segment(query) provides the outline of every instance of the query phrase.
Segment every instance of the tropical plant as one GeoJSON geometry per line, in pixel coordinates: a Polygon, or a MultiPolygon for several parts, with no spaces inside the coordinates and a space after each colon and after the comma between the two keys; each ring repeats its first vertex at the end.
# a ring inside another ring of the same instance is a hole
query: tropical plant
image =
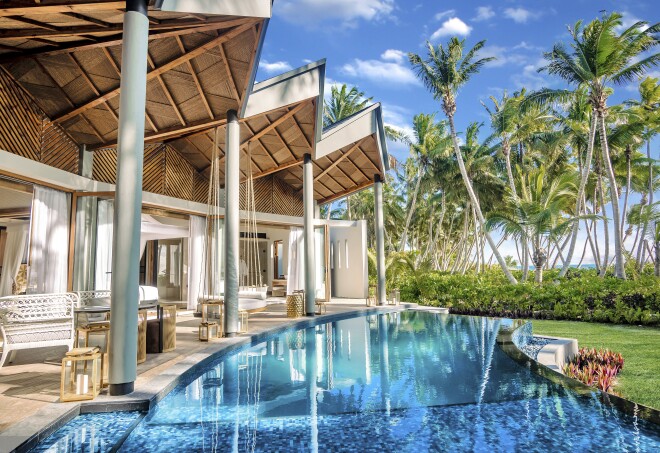
{"type": "MultiPolygon", "coordinates": [[[[581,200],[590,166],[596,132],[599,132],[603,166],[609,182],[614,228],[615,258],[615,273],[617,277],[625,279],[624,254],[620,224],[619,197],[608,144],[605,119],[608,113],[607,100],[611,93],[610,84],[619,85],[631,82],[642,75],[660,62],[660,54],[645,55],[660,43],[654,35],[660,31],[660,23],[650,26],[645,22],[639,21],[619,33],[618,30],[623,26],[622,15],[615,12],[594,20],[585,26],[581,20],[572,27],[568,27],[571,38],[571,50],[569,51],[564,43],[555,43],[553,50],[544,54],[548,64],[539,70],[561,77],[566,82],[579,88],[587,88],[592,111],[587,155],[578,192],[576,212],[581,212],[581,200]]],[[[543,89],[531,96],[534,101],[561,100],[569,100],[573,93],[568,90],[543,89]]],[[[566,268],[570,263],[574,247],[570,248],[566,268]]]]}
{"type": "MultiPolygon", "coordinates": [[[[416,71],[418,76],[437,101],[441,101],[442,109],[448,119],[457,162],[472,205],[482,229],[485,224],[485,219],[478,199],[472,187],[471,181],[466,171],[458,140],[454,118],[457,109],[456,98],[458,89],[465,85],[472,76],[477,73],[487,63],[495,59],[493,57],[477,58],[478,52],[485,46],[485,41],[481,41],[465,53],[465,41],[452,37],[445,47],[441,44],[435,47],[428,41],[427,46],[427,59],[413,53],[408,54],[410,63],[416,71]]],[[[516,281],[506,264],[495,243],[488,231],[484,231],[484,235],[504,273],[512,284],[516,281]]]]}

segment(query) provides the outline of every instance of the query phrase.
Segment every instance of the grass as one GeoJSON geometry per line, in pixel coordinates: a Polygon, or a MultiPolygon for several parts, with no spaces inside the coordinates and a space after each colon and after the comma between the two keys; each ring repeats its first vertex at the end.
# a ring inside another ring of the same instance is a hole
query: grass
{"type": "Polygon", "coordinates": [[[600,348],[606,348],[622,354],[624,359],[624,367],[619,376],[615,391],[625,398],[649,407],[660,409],[660,329],[656,328],[564,321],[533,320],[533,328],[534,334],[572,338],[577,338],[579,347],[600,348]]]}

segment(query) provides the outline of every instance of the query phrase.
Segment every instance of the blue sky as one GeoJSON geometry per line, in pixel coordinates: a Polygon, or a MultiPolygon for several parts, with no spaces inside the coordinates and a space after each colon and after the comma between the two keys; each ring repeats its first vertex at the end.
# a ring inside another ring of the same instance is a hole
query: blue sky
{"type": "MultiPolygon", "coordinates": [[[[453,35],[465,37],[469,46],[485,38],[487,45],[481,55],[496,56],[497,60],[491,63],[460,92],[458,101],[457,126],[461,131],[471,121],[488,121],[480,101],[491,95],[499,96],[505,88],[511,92],[521,88],[536,89],[544,86],[561,87],[559,80],[536,71],[543,63],[542,52],[550,50],[554,42],[568,39],[566,25],[581,19],[587,21],[599,16],[602,9],[623,12],[626,24],[641,19],[652,23],[660,21],[660,9],[653,6],[656,0],[635,1],[621,0],[491,1],[466,1],[459,2],[412,0],[275,0],[273,15],[262,56],[258,79],[262,80],[315,60],[327,58],[327,75],[330,83],[344,83],[357,86],[375,100],[383,103],[386,123],[399,128],[409,128],[412,116],[420,112],[437,112],[440,118],[439,105],[419,83],[410,69],[406,56],[407,52],[424,53],[426,39],[436,43],[445,42],[453,35]]],[[[617,102],[637,95],[631,89],[620,88],[611,101],[617,102]]],[[[399,159],[405,159],[408,153],[402,146],[390,145],[390,151],[399,159]]]]}
{"type": "MultiPolygon", "coordinates": [[[[459,94],[456,121],[459,130],[463,130],[472,121],[489,122],[480,101],[491,95],[500,97],[504,89],[512,92],[524,87],[531,90],[543,87],[561,88],[559,79],[536,72],[543,64],[542,52],[550,50],[555,42],[569,39],[566,26],[582,19],[587,22],[599,16],[602,10],[624,13],[624,25],[632,25],[637,19],[655,23],[660,21],[660,9],[656,0],[557,0],[551,1],[513,0],[452,2],[424,0],[275,0],[273,14],[262,55],[258,79],[263,80],[315,60],[327,58],[328,84],[343,83],[356,86],[383,105],[386,124],[408,131],[414,114],[436,112],[442,118],[439,105],[416,79],[408,64],[406,53],[411,52],[425,54],[425,41],[430,40],[435,44],[445,42],[453,35],[466,38],[469,47],[481,40],[487,40],[482,56],[493,56],[498,58],[481,71],[459,94]]],[[[630,86],[617,88],[609,104],[639,96],[636,89],[630,86]]],[[[405,160],[409,153],[402,145],[390,144],[388,149],[398,160],[405,160]]],[[[516,255],[513,243],[504,243],[502,254],[516,255]]],[[[657,156],[659,140],[655,140],[653,148],[657,156]]],[[[589,250],[585,262],[594,262],[589,250]]],[[[653,77],[660,77],[660,68],[652,72],[653,77]]],[[[640,199],[636,194],[630,202],[635,204],[640,199]]],[[[581,232],[580,243],[586,239],[581,232]]]]}

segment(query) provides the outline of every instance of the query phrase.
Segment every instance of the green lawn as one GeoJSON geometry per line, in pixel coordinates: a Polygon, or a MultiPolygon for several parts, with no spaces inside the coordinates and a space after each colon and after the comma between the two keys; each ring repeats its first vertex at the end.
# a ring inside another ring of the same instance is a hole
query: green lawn
{"type": "Polygon", "coordinates": [[[660,409],[660,329],[656,328],[578,322],[533,320],[533,334],[572,338],[576,338],[580,347],[606,348],[622,354],[624,358],[624,369],[619,375],[615,391],[628,399],[643,405],[660,409]]]}

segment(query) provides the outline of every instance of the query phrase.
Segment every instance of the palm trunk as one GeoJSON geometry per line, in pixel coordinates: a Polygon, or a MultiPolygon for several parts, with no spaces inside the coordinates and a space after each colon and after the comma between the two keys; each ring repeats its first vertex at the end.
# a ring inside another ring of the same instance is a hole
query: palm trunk
{"type": "Polygon", "coordinates": [[[503,152],[505,156],[506,167],[507,175],[509,182],[509,186],[512,193],[515,198],[517,198],[517,191],[516,191],[514,179],[512,171],[510,153],[510,145],[506,142],[503,146],[503,152]]]}
{"type": "Polygon", "coordinates": [[[606,131],[604,116],[600,115],[600,122],[601,148],[606,171],[610,185],[612,211],[612,215],[614,222],[614,227],[615,265],[615,274],[617,278],[626,279],[625,271],[621,229],[620,222],[620,215],[618,193],[615,176],[611,163],[606,131]]]}
{"type": "MultiPolygon", "coordinates": [[[[631,149],[629,144],[625,151],[627,171],[626,180],[626,190],[624,198],[624,202],[622,211],[621,216],[621,228],[620,232],[621,238],[623,238],[625,233],[625,219],[627,211],[628,200],[631,187],[631,149]]],[[[622,245],[625,243],[625,239],[622,239],[622,245]]]]}
{"type": "Polygon", "coordinates": [[[422,179],[421,170],[421,166],[418,170],[416,181],[410,208],[407,214],[403,232],[402,233],[400,244],[400,251],[404,251],[407,238],[407,235],[411,220],[416,207],[416,202],[421,183],[421,177],[422,179]]]}
{"type": "MultiPolygon", "coordinates": [[[[653,178],[653,162],[651,159],[651,149],[650,138],[647,143],[647,157],[649,164],[649,184],[648,188],[649,196],[648,205],[652,207],[654,195],[653,178]]],[[[643,265],[641,261],[641,246],[637,254],[637,265],[640,270],[642,269],[643,265]]],[[[649,224],[648,220],[645,220],[642,229],[642,237],[645,237],[649,224]]],[[[654,221],[651,226],[653,231],[655,227],[654,221]]],[[[657,262],[657,253],[656,251],[656,264],[657,262]]],[[[657,270],[657,264],[656,267],[657,270]]]]}
{"type": "Polygon", "coordinates": [[[527,238],[523,236],[522,241],[522,254],[523,254],[521,262],[522,268],[522,281],[525,282],[529,277],[529,254],[527,238]]]}
{"type": "Polygon", "coordinates": [[[602,181],[602,177],[599,173],[598,178],[598,194],[601,208],[603,216],[603,234],[605,243],[604,246],[604,255],[602,261],[602,265],[600,273],[601,277],[604,277],[607,271],[609,260],[609,223],[606,211],[605,201],[604,197],[602,181]]]}
{"type": "Polygon", "coordinates": [[[330,202],[328,205],[326,216],[326,220],[330,220],[331,216],[332,209],[333,203],[334,202],[330,202]]]}
{"type": "Polygon", "coordinates": [[[489,232],[484,229],[485,221],[478,201],[467,174],[458,142],[453,115],[447,115],[449,120],[453,144],[455,153],[461,174],[469,196],[471,201],[475,208],[480,225],[480,227],[484,230],[484,234],[499,264],[508,280],[513,284],[517,284],[517,281],[508,268],[489,232]]]}
{"type": "Polygon", "coordinates": [[[660,277],[660,241],[655,241],[655,258],[654,262],[655,266],[654,267],[655,275],[656,277],[660,277]]]}
{"type": "MultiPolygon", "coordinates": [[[[595,111],[592,111],[592,119],[589,132],[589,139],[587,149],[587,155],[582,170],[581,178],[576,201],[576,215],[581,215],[582,209],[582,201],[591,167],[591,163],[593,158],[593,153],[596,129],[596,115],[595,111]]],[[[564,276],[568,270],[575,250],[579,228],[579,222],[576,222],[573,227],[571,234],[571,241],[565,262],[559,274],[560,278],[564,276]]]]}

